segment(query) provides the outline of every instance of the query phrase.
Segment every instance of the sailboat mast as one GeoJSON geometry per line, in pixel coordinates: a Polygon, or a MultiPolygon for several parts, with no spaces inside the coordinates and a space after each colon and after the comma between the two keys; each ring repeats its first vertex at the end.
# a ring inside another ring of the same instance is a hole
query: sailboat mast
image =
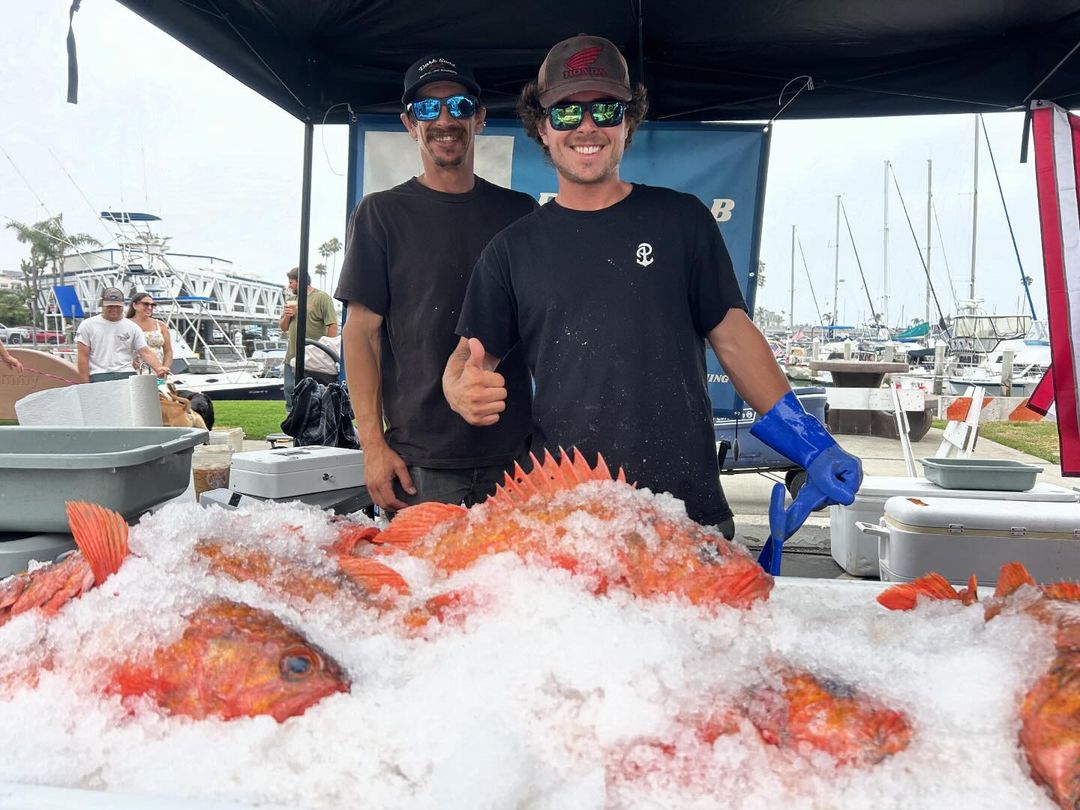
{"type": "Polygon", "coordinates": [[[834,290],[832,320],[832,325],[834,329],[837,324],[838,309],[839,259],[839,235],[840,213],[840,205],[841,195],[836,194],[836,217],[835,240],[834,282],[834,290]]]}
{"type": "Polygon", "coordinates": [[[882,297],[883,325],[887,327],[889,323],[888,310],[889,295],[888,290],[888,255],[889,233],[888,204],[888,184],[890,164],[887,159],[884,163],[884,180],[883,187],[884,201],[883,261],[882,297]]]}
{"type": "Polygon", "coordinates": [[[926,270],[927,276],[926,285],[925,308],[925,320],[928,325],[930,321],[931,288],[930,283],[931,257],[932,195],[932,160],[928,160],[927,201],[927,230],[926,253],[926,270]]]}
{"type": "Polygon", "coordinates": [[[978,177],[979,155],[980,120],[978,115],[975,115],[974,146],[973,204],[972,217],[971,269],[970,276],[969,298],[975,300],[976,258],[976,248],[978,197],[978,177]]]}
{"type": "Polygon", "coordinates": [[[796,229],[796,226],[792,225],[791,256],[790,291],[789,320],[789,327],[794,329],[794,312],[795,268],[796,229]]]}

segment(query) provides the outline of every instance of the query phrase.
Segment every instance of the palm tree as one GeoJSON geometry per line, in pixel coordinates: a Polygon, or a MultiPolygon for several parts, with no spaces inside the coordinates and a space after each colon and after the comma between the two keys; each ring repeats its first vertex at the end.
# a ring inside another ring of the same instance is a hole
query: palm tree
{"type": "Polygon", "coordinates": [[[320,255],[325,259],[329,258],[333,259],[330,275],[330,291],[332,291],[334,284],[334,274],[336,271],[336,254],[342,250],[343,244],[335,237],[332,238],[323,243],[319,248],[320,255]]]}
{"type": "Polygon", "coordinates": [[[62,213],[45,220],[29,225],[13,220],[8,221],[6,227],[15,231],[17,241],[30,245],[30,257],[21,262],[25,285],[30,295],[30,304],[36,344],[36,330],[45,270],[51,268],[51,277],[56,284],[64,284],[64,254],[69,249],[75,250],[84,245],[99,246],[100,242],[86,233],[68,234],[63,227],[62,213]]]}
{"type": "Polygon", "coordinates": [[[325,263],[319,263],[315,265],[315,274],[321,277],[323,284],[325,284],[326,271],[326,267],[325,263]]]}

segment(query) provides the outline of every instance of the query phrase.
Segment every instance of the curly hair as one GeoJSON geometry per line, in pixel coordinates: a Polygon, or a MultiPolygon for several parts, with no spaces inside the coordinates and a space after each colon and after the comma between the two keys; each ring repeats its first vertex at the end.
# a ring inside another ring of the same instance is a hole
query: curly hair
{"type": "MultiPolygon", "coordinates": [[[[540,125],[546,116],[546,111],[540,102],[537,81],[532,79],[523,87],[518,99],[516,111],[523,124],[527,134],[539,143],[546,157],[550,157],[550,151],[540,136],[540,125]]],[[[646,88],[640,82],[632,89],[632,98],[626,104],[625,119],[627,126],[625,146],[629,148],[634,133],[648,111],[648,98],[646,88]]]]}

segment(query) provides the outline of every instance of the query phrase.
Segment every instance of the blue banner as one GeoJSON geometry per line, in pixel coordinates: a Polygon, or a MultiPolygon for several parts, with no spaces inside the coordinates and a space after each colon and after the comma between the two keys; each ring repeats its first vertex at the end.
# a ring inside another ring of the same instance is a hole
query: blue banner
{"type": "MultiPolygon", "coordinates": [[[[638,129],[620,167],[620,176],[627,181],[670,187],[696,195],[711,210],[722,233],[747,304],[752,316],[757,286],[757,268],[768,151],[768,133],[759,125],[689,123],[645,123],[638,129]]],[[[355,125],[350,157],[349,210],[353,208],[363,194],[392,187],[422,172],[415,143],[395,116],[360,116],[355,125]]],[[[489,120],[481,137],[477,139],[476,173],[489,181],[530,194],[543,203],[557,194],[557,175],[538,144],[527,136],[519,123],[512,120],[489,120]]],[[[707,349],[709,389],[715,417],[750,417],[711,350],[707,349]]]]}

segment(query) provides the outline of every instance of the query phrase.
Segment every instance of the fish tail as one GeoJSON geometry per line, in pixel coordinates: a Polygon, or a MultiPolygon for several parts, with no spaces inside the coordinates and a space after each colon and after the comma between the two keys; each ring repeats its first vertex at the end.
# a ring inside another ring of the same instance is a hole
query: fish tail
{"type": "Polygon", "coordinates": [[[120,514],[95,504],[78,501],[68,501],[65,505],[70,527],[77,546],[89,564],[93,573],[95,584],[100,585],[109,576],[118,570],[129,553],[128,536],[128,525],[120,514]]]}
{"type": "Polygon", "coordinates": [[[436,527],[450,522],[468,511],[463,506],[433,502],[427,502],[402,509],[391,523],[389,527],[370,540],[376,544],[390,544],[407,548],[412,546],[436,527]]]}
{"type": "Polygon", "coordinates": [[[1004,564],[1000,570],[997,586],[994,593],[995,597],[1003,597],[1013,593],[1024,585],[1036,586],[1036,582],[1023,564],[1015,561],[1004,564]]]}
{"type": "Polygon", "coordinates": [[[932,572],[909,583],[895,585],[882,592],[877,598],[878,603],[891,610],[909,610],[915,607],[920,596],[943,601],[953,600],[962,601],[962,596],[942,575],[936,572],[932,572]]]}
{"type": "Polygon", "coordinates": [[[338,559],[339,565],[349,580],[368,591],[377,592],[384,586],[392,589],[403,595],[408,595],[410,590],[404,578],[396,571],[390,567],[369,558],[346,555],[341,555],[338,559]]]}

